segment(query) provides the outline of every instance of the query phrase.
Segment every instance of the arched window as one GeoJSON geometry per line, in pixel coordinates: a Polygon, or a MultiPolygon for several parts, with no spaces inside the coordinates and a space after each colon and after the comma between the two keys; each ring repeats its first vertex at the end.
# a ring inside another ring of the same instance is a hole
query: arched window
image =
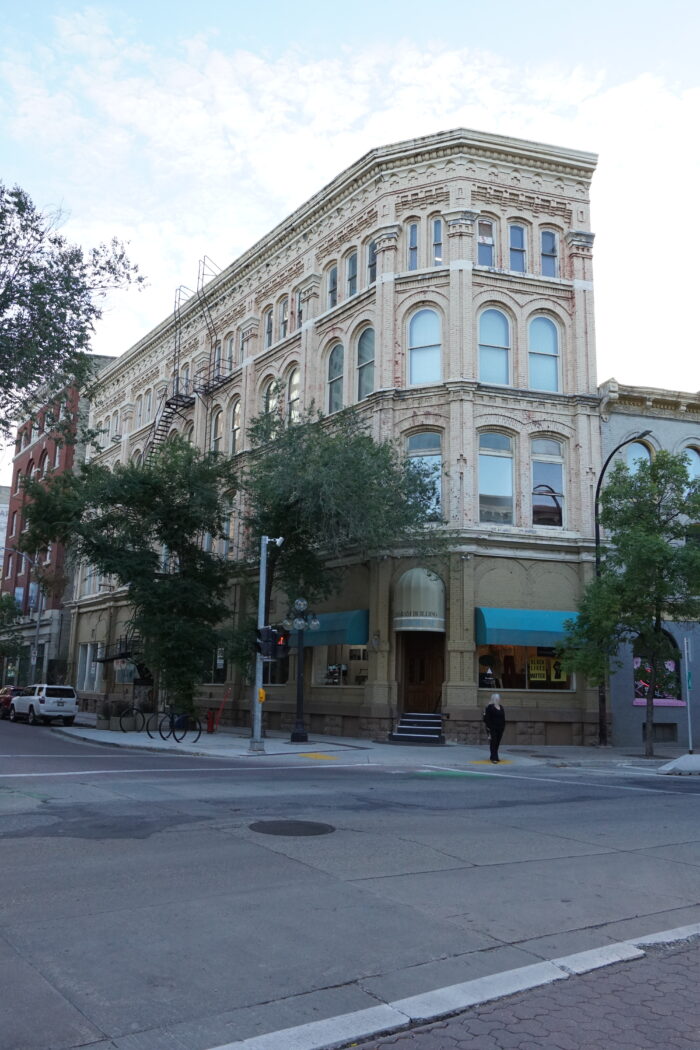
{"type": "Polygon", "coordinates": [[[510,384],[510,327],[508,319],[505,314],[498,310],[491,308],[482,312],[479,319],[479,377],[482,382],[504,385],[510,384]]]}
{"type": "Polygon", "coordinates": [[[222,345],[221,340],[217,340],[214,346],[213,357],[213,371],[214,377],[220,377],[222,373],[222,345]]]}
{"type": "Polygon", "coordinates": [[[298,289],[295,294],[294,300],[295,304],[295,327],[298,331],[302,326],[303,320],[303,298],[301,289],[298,289]]]}
{"type": "Polygon", "coordinates": [[[151,388],[145,392],[144,397],[144,421],[148,422],[151,418],[152,410],[152,393],[151,388]]]}
{"type": "Polygon", "coordinates": [[[334,266],[329,269],[328,274],[327,301],[327,308],[330,309],[336,306],[337,302],[338,282],[338,275],[337,266],[334,266]]]}
{"type": "Polygon", "coordinates": [[[54,446],[54,450],[53,469],[55,470],[59,468],[61,456],[61,453],[63,445],[61,441],[56,440],[54,446]]]}
{"type": "Polygon", "coordinates": [[[479,219],[477,229],[478,233],[477,260],[478,265],[492,267],[496,266],[494,227],[494,223],[491,220],[479,219]]]}
{"type": "Polygon", "coordinates": [[[240,446],[241,438],[241,402],[239,397],[234,403],[230,412],[230,451],[231,455],[235,455],[241,450],[240,446]]]}
{"type": "Polygon", "coordinates": [[[132,455],[131,460],[132,464],[136,467],[140,467],[142,463],[142,454],[140,450],[136,450],[132,455]]]}
{"type": "Polygon", "coordinates": [[[270,379],[265,385],[263,389],[263,413],[270,413],[275,412],[277,408],[277,401],[278,387],[276,379],[270,379]]]}
{"type": "Polygon", "coordinates": [[[300,371],[298,367],[294,367],[290,373],[287,382],[287,419],[289,423],[295,423],[299,421],[300,417],[300,371]]]}
{"type": "Polygon", "coordinates": [[[268,308],[265,312],[263,316],[264,344],[265,349],[269,348],[272,344],[273,340],[273,313],[272,308],[268,308]]]}
{"type": "Polygon", "coordinates": [[[377,264],[376,259],[376,241],[371,241],[367,248],[367,271],[368,285],[370,285],[376,281],[377,264]]]}
{"type": "Polygon", "coordinates": [[[691,481],[696,480],[700,480],[700,452],[695,447],[688,447],[683,450],[686,456],[689,476],[691,481]]]}
{"type": "Polygon", "coordinates": [[[213,413],[211,428],[211,442],[210,447],[211,451],[217,453],[221,451],[222,430],[223,418],[223,413],[220,408],[213,413]]]}
{"type": "Polygon", "coordinates": [[[409,325],[409,385],[415,385],[441,381],[441,344],[440,321],[438,314],[432,309],[421,309],[411,317],[409,325]]]}
{"type": "Polygon", "coordinates": [[[427,480],[431,482],[433,491],[431,500],[430,513],[432,518],[440,517],[441,497],[442,454],[440,432],[423,432],[409,436],[407,443],[407,454],[412,464],[417,467],[427,480]]]}
{"type": "Polygon", "coordinates": [[[180,372],[180,381],[179,392],[185,395],[190,395],[190,366],[188,362],[187,364],[183,365],[180,372]]]}
{"type": "Polygon", "coordinates": [[[357,252],[353,252],[347,257],[346,272],[347,298],[355,295],[357,291],[357,260],[358,262],[357,252]]]}
{"type": "Polygon", "coordinates": [[[288,299],[286,297],[279,302],[279,311],[278,315],[279,321],[279,338],[282,339],[286,338],[288,333],[288,299]]]}
{"type": "Polygon", "coordinates": [[[225,345],[226,347],[225,362],[225,366],[227,374],[230,374],[233,370],[235,362],[235,338],[233,334],[229,334],[226,339],[225,345]]]}
{"type": "Polygon", "coordinates": [[[330,352],[328,364],[328,412],[332,413],[339,410],[343,407],[343,385],[344,351],[342,344],[336,344],[330,352]]]}
{"type": "Polygon", "coordinates": [[[112,414],[111,429],[111,435],[116,436],[120,434],[119,425],[119,411],[117,410],[112,414]]]}
{"type": "Polygon", "coordinates": [[[358,341],[357,356],[357,399],[361,400],[373,392],[374,388],[375,335],[373,328],[366,328],[361,334],[358,341]]]}
{"type": "Polygon", "coordinates": [[[640,462],[650,463],[651,459],[651,453],[647,445],[639,441],[635,441],[627,445],[624,450],[625,461],[627,468],[631,474],[636,474],[640,462]]]}
{"type": "Polygon", "coordinates": [[[443,263],[443,223],[441,218],[433,218],[432,223],[432,262],[434,266],[441,266],[443,263]]]}
{"type": "Polygon", "coordinates": [[[553,321],[545,317],[536,317],[529,323],[529,356],[530,388],[556,392],[559,388],[559,347],[558,330],[553,321]]]}
{"type": "Polygon", "coordinates": [[[194,429],[194,423],[190,421],[185,426],[183,433],[184,440],[191,445],[193,443],[194,429]]]}
{"type": "Polygon", "coordinates": [[[532,455],[532,524],[538,525],[562,527],[564,523],[563,460],[561,442],[551,438],[538,437],[532,439],[531,449],[532,455]]]}
{"type": "Polygon", "coordinates": [[[558,253],[557,236],[554,231],[546,230],[541,230],[541,272],[543,276],[556,277],[559,275],[558,268],[558,253]]]}
{"type": "Polygon", "coordinates": [[[517,224],[513,224],[509,226],[509,269],[512,271],[526,273],[527,269],[526,231],[524,226],[517,224]]]}
{"type": "Polygon", "coordinates": [[[407,229],[407,269],[410,271],[418,269],[418,261],[419,242],[418,240],[419,226],[417,222],[411,222],[407,229]]]}
{"type": "Polygon", "coordinates": [[[494,432],[482,432],[479,437],[479,521],[503,524],[513,524],[513,440],[505,434],[494,432]]]}
{"type": "Polygon", "coordinates": [[[41,456],[39,463],[39,476],[43,477],[46,475],[48,468],[48,455],[46,451],[44,451],[41,456]]]}
{"type": "Polygon", "coordinates": [[[143,399],[140,394],[136,399],[136,426],[137,428],[141,426],[143,421],[143,399]]]}

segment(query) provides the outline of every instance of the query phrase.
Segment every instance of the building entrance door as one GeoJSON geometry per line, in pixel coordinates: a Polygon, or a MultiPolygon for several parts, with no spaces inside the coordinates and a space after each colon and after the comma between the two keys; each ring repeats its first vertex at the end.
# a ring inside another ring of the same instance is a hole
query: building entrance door
{"type": "Polygon", "coordinates": [[[438,632],[420,632],[407,631],[401,632],[402,644],[402,711],[412,713],[434,713],[440,711],[442,687],[444,680],[444,658],[445,634],[438,632]]]}

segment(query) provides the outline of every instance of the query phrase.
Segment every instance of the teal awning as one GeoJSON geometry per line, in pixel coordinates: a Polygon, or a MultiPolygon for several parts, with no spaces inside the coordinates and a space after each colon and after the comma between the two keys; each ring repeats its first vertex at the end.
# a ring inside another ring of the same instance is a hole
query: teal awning
{"type": "MultiPolygon", "coordinates": [[[[369,610],[355,610],[353,611],[319,614],[320,626],[318,630],[304,630],[304,645],[312,647],[338,644],[343,645],[367,645],[369,633],[369,610]]],[[[292,631],[292,643],[296,642],[292,631]]]]}
{"type": "Polygon", "coordinates": [[[572,611],[564,611],[477,607],[475,611],[476,628],[476,645],[507,645],[553,647],[561,641],[565,633],[564,621],[577,618],[577,613],[572,611]]]}

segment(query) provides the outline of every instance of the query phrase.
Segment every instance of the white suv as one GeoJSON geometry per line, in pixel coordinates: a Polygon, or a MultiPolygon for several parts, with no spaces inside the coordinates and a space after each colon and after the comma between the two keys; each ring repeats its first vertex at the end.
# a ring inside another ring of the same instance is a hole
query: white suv
{"type": "Polygon", "coordinates": [[[9,717],[11,721],[17,721],[19,717],[26,717],[29,724],[48,723],[54,719],[61,719],[64,725],[72,725],[78,710],[78,700],[76,692],[72,686],[46,684],[42,683],[27,687],[21,694],[14,697],[10,706],[9,717]]]}

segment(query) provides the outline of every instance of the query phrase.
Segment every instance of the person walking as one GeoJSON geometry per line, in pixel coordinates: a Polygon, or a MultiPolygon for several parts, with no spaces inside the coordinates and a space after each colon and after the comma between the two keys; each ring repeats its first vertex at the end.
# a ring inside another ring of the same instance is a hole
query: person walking
{"type": "Polygon", "coordinates": [[[500,700],[500,694],[493,693],[489,703],[485,709],[483,719],[489,736],[490,744],[490,761],[495,764],[499,762],[498,750],[505,726],[506,722],[504,709],[501,705],[500,700]]]}

